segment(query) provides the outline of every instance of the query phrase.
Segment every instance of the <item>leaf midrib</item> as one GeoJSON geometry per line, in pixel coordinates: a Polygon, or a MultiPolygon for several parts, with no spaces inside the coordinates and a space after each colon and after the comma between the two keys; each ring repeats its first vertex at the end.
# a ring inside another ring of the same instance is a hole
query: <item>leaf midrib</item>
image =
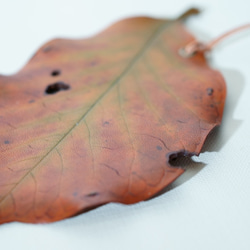
{"type": "Polygon", "coordinates": [[[17,187],[41,162],[50,155],[50,153],[54,151],[61,142],[73,131],[75,127],[77,127],[80,122],[85,119],[85,118],[94,108],[110,91],[115,86],[127,75],[134,66],[136,63],[145,53],[151,46],[154,42],[162,33],[165,29],[175,22],[181,19],[179,17],[178,19],[168,20],[166,20],[155,29],[152,34],[149,38],[128,64],[127,66],[123,71],[110,85],[96,100],[89,108],[79,119],[62,137],[37,163],[17,182],[15,186],[11,188],[9,192],[0,200],[0,205],[12,192],[12,191],[16,189],[17,187]]]}

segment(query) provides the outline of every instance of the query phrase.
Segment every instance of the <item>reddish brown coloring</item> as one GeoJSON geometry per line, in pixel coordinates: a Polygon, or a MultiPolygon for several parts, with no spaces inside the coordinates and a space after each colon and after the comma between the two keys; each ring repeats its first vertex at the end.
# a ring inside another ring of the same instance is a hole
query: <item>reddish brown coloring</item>
{"type": "Polygon", "coordinates": [[[103,32],[89,39],[79,40],[56,39],[43,46],[20,72],[11,76],[0,76],[0,223],[13,221],[32,222],[51,222],[72,216],[87,209],[110,202],[133,203],[150,198],[182,174],[184,170],[180,167],[172,167],[169,163],[170,157],[180,153],[187,155],[198,155],[209,132],[221,122],[226,92],[225,84],[221,74],[208,66],[203,53],[198,53],[190,58],[182,58],[177,51],[194,39],[184,28],[180,20],[162,20],[143,17],[122,20],[103,32]]]}

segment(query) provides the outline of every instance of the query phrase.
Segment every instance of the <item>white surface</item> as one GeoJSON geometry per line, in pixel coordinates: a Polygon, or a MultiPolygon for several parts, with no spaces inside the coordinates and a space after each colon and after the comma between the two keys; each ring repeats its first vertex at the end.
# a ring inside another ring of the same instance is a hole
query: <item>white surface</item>
{"type": "MultiPolygon", "coordinates": [[[[250,250],[250,242],[250,115],[249,111],[250,101],[250,32],[245,32],[240,39],[233,39],[214,50],[211,56],[213,67],[221,70],[226,79],[228,87],[228,95],[224,119],[222,127],[211,136],[205,146],[208,151],[193,159],[204,163],[189,164],[187,173],[170,186],[167,192],[149,201],[129,206],[114,204],[110,204],[76,217],[52,224],[36,225],[17,223],[4,224],[0,226],[0,249],[7,249],[91,249],[133,249],[208,250],[212,249],[241,250],[250,250]]],[[[250,22],[250,2],[246,0],[239,0],[235,1],[223,0],[190,1],[186,0],[170,1],[163,0],[143,1],[130,0],[122,1],[101,0],[67,1],[60,0],[56,1],[48,0],[39,1],[29,0],[22,1],[0,0],[0,74],[10,74],[20,69],[37,49],[45,42],[55,37],[86,37],[95,33],[117,20],[128,16],[141,15],[147,15],[157,17],[175,17],[190,6],[199,6],[204,10],[203,14],[188,21],[187,26],[194,34],[206,38],[211,38],[239,25],[250,22]]]]}

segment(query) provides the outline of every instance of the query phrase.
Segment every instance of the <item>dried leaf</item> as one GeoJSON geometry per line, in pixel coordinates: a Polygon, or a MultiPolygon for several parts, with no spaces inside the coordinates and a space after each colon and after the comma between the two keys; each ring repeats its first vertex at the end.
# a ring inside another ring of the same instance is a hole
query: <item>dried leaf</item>
{"type": "Polygon", "coordinates": [[[181,20],[196,11],[191,10],[175,20],[164,20],[141,17],[128,19],[118,22],[103,32],[89,39],[79,40],[56,39],[43,46],[20,72],[11,76],[0,76],[0,223],[13,221],[32,222],[51,222],[75,215],[85,210],[110,202],[133,203],[150,198],[165,187],[183,173],[184,168],[171,166],[170,159],[178,155],[198,155],[209,132],[221,122],[226,92],[224,80],[220,74],[208,66],[203,53],[198,53],[190,58],[183,58],[178,54],[179,49],[194,39],[183,27],[181,20]]]}

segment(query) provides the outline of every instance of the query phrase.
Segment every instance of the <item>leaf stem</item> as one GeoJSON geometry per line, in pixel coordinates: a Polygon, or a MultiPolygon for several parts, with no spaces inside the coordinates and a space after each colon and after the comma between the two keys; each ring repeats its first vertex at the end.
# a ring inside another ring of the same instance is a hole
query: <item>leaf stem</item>
{"type": "Polygon", "coordinates": [[[226,38],[234,34],[246,29],[250,29],[250,23],[249,23],[233,29],[225,33],[206,44],[195,40],[186,45],[185,47],[180,49],[180,55],[184,57],[190,57],[194,55],[195,53],[200,52],[205,52],[210,51],[220,42],[226,38]]]}

